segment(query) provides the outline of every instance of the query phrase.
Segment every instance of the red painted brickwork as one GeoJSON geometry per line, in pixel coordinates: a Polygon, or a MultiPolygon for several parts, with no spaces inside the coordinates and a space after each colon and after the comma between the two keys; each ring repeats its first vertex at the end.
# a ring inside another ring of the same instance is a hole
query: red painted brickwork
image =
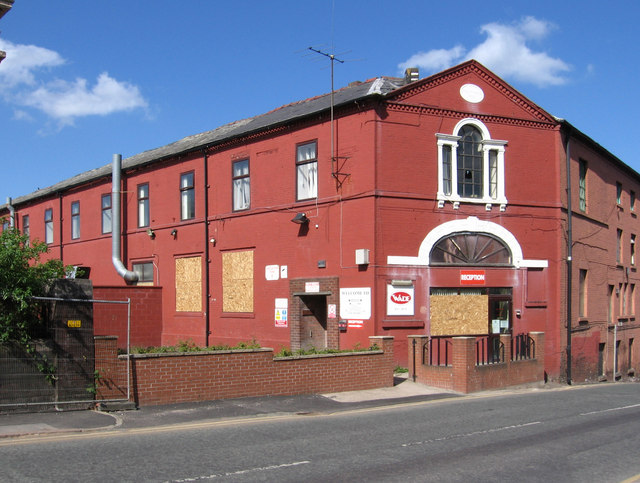
{"type": "MultiPolygon", "coordinates": [[[[422,363],[422,348],[428,337],[424,336],[409,336],[409,377],[415,376],[416,381],[424,384],[465,393],[494,389],[544,380],[544,333],[529,333],[535,344],[535,359],[511,361],[509,355],[504,363],[480,366],[476,366],[475,337],[453,337],[452,361],[450,366],[430,366],[422,363]],[[415,368],[412,362],[415,356],[415,368]]],[[[506,348],[511,346],[511,335],[502,335],[501,340],[506,348]]]]}
{"type": "MultiPolygon", "coordinates": [[[[144,406],[242,397],[272,395],[286,395],[357,390],[392,386],[394,366],[393,337],[370,337],[370,343],[379,346],[380,351],[281,358],[274,359],[273,349],[266,349],[179,354],[154,354],[134,355],[131,359],[131,398],[137,405],[144,406]]],[[[96,358],[96,369],[101,373],[98,396],[105,398],[126,393],[126,359],[115,355],[113,338],[96,338],[96,354],[100,353],[104,358],[96,358]],[[111,360],[107,355],[111,351],[111,360]]]]}
{"type": "MultiPolygon", "coordinates": [[[[162,287],[138,286],[115,287],[109,286],[94,286],[94,299],[98,300],[121,301],[131,300],[131,346],[160,346],[163,326],[162,307],[162,287]]],[[[127,305],[118,304],[94,303],[94,335],[117,335],[118,347],[126,349],[127,335],[127,305]]]]}
{"type": "Polygon", "coordinates": [[[117,336],[95,336],[95,367],[97,378],[97,388],[96,399],[100,400],[125,399],[127,395],[126,380],[126,366],[118,359],[117,348],[117,336]]]}

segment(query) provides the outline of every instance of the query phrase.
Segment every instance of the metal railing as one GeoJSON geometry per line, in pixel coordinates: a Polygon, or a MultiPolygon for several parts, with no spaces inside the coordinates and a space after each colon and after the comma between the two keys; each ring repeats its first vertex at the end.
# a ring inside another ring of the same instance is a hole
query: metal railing
{"type": "Polygon", "coordinates": [[[478,337],[475,344],[476,348],[476,366],[504,363],[505,361],[505,348],[503,343],[498,335],[494,336],[491,335],[487,336],[478,337]]]}
{"type": "Polygon", "coordinates": [[[428,341],[423,344],[422,358],[422,362],[424,365],[435,366],[451,366],[452,350],[452,340],[451,336],[431,336],[428,341]]]}
{"type": "Polygon", "coordinates": [[[535,342],[527,333],[521,333],[511,338],[511,360],[513,361],[534,359],[536,357],[535,352],[535,342]]]}

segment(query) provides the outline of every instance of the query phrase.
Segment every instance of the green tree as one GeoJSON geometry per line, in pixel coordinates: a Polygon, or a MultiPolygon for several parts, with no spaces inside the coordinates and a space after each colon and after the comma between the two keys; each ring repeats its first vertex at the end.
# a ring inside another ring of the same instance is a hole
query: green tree
{"type": "Polygon", "coordinates": [[[29,241],[28,237],[20,233],[16,228],[6,228],[0,235],[0,345],[10,342],[15,342],[26,348],[33,335],[43,327],[38,304],[32,300],[32,296],[41,296],[45,294],[47,283],[54,279],[63,277],[65,272],[64,266],[60,260],[49,260],[43,263],[40,258],[48,249],[46,244],[38,241],[29,241]]]}

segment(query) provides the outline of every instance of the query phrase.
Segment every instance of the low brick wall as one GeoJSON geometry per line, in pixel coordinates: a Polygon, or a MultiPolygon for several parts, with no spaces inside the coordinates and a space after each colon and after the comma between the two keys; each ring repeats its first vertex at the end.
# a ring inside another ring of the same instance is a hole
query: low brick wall
{"type": "MultiPolygon", "coordinates": [[[[422,335],[413,335],[408,337],[409,369],[409,377],[413,377],[415,372],[415,380],[420,383],[463,393],[467,393],[500,388],[544,380],[544,333],[536,332],[529,334],[535,344],[535,359],[512,361],[507,353],[507,360],[503,363],[476,366],[475,345],[476,337],[452,337],[451,366],[432,366],[422,363],[422,347],[429,337],[422,335]],[[415,359],[415,370],[413,362],[415,359]]],[[[511,335],[504,335],[500,337],[506,348],[511,347],[511,335]]]]}
{"type": "MultiPolygon", "coordinates": [[[[141,406],[267,395],[289,395],[358,390],[392,386],[395,363],[393,353],[393,337],[378,336],[370,338],[370,343],[378,346],[381,350],[295,357],[274,358],[273,349],[266,349],[201,352],[194,353],[138,354],[131,356],[130,377],[130,400],[141,406]]],[[[126,397],[126,383],[127,361],[126,356],[117,356],[117,337],[96,337],[96,369],[99,374],[97,399],[118,399],[126,397]]]]}

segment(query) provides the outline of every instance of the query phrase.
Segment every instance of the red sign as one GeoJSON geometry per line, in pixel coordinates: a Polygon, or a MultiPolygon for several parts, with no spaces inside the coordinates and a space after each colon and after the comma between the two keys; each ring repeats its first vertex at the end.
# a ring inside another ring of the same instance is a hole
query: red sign
{"type": "Polygon", "coordinates": [[[410,294],[406,292],[399,291],[391,294],[390,297],[392,302],[398,304],[405,304],[410,302],[411,300],[411,296],[410,294]]]}
{"type": "Polygon", "coordinates": [[[460,270],[460,285],[485,285],[485,270],[460,270]]]}

